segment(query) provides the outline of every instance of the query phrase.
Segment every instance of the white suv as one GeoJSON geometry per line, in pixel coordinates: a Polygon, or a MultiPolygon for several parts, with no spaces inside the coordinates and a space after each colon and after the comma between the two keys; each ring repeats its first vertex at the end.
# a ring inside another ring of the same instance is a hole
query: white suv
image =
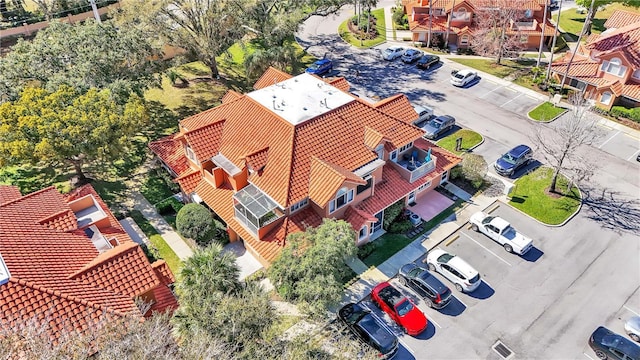
{"type": "Polygon", "coordinates": [[[463,292],[472,292],[477,289],[481,282],[479,273],[465,261],[456,255],[450,254],[440,249],[433,249],[427,256],[426,261],[430,271],[436,271],[453,283],[458,291],[463,292]]]}

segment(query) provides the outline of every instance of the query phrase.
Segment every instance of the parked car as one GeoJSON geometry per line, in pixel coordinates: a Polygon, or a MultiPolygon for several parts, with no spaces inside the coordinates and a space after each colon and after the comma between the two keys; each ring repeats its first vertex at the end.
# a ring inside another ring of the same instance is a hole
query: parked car
{"type": "Polygon", "coordinates": [[[440,60],[439,56],[434,55],[430,54],[425,54],[416,62],[416,67],[423,69],[429,69],[434,65],[439,64],[440,60]]]}
{"type": "Polygon", "coordinates": [[[627,320],[624,326],[624,328],[626,332],[629,336],[632,339],[637,342],[640,342],[640,316],[633,316],[627,320]]]}
{"type": "Polygon", "coordinates": [[[435,249],[428,253],[426,260],[430,271],[436,271],[453,283],[458,291],[463,292],[471,292],[477,289],[481,281],[480,274],[470,265],[458,256],[448,253],[440,249],[435,249]]]}
{"type": "Polygon", "coordinates": [[[390,61],[402,56],[403,52],[404,52],[404,48],[399,46],[391,46],[383,51],[382,54],[382,59],[390,61]]]}
{"type": "Polygon", "coordinates": [[[418,115],[418,119],[414,123],[425,121],[429,119],[434,115],[434,111],[433,108],[419,105],[413,105],[413,109],[415,110],[418,115]]]}
{"type": "Polygon", "coordinates": [[[418,307],[410,300],[401,294],[397,289],[387,282],[383,282],[374,287],[371,293],[372,301],[386,313],[408,334],[412,336],[416,336],[426,329],[428,322],[426,317],[418,307]]]}
{"type": "Polygon", "coordinates": [[[388,359],[394,356],[398,349],[398,338],[382,323],[373,316],[370,311],[359,304],[355,303],[349,303],[341,308],[338,313],[338,317],[359,340],[372,347],[379,352],[379,358],[388,359]]]}
{"type": "Polygon", "coordinates": [[[589,339],[589,345],[599,359],[639,360],[640,360],[640,345],[636,344],[621,335],[614,333],[605,327],[599,326],[592,334],[589,339]]]}
{"type": "Polygon", "coordinates": [[[306,69],[306,73],[318,75],[322,75],[327,73],[331,71],[333,69],[333,65],[331,60],[329,59],[321,59],[316,61],[306,69]]]}
{"type": "Polygon", "coordinates": [[[532,240],[520,233],[505,220],[497,216],[490,216],[482,212],[476,212],[469,220],[472,225],[472,229],[488,236],[488,237],[502,245],[507,252],[513,252],[520,255],[526,254],[533,246],[532,240]]]}
{"type": "Polygon", "coordinates": [[[458,71],[452,71],[451,78],[450,82],[455,86],[463,87],[470,83],[477,78],[477,72],[474,70],[465,69],[458,71]]]}
{"type": "Polygon", "coordinates": [[[532,149],[526,145],[518,145],[503,155],[494,163],[494,167],[497,173],[503,176],[511,177],[522,167],[529,164],[532,159],[532,149]]]}
{"type": "Polygon", "coordinates": [[[410,49],[406,49],[402,55],[402,58],[401,58],[404,63],[412,63],[422,57],[423,53],[417,49],[409,48],[410,49]]]}
{"type": "Polygon", "coordinates": [[[410,264],[403,265],[399,271],[399,280],[401,284],[410,288],[422,297],[425,302],[430,308],[441,309],[448,305],[451,300],[452,294],[451,290],[435,277],[427,270],[411,262],[410,264]]]}
{"type": "Polygon", "coordinates": [[[452,129],[455,124],[455,118],[449,115],[441,115],[431,120],[425,125],[421,128],[426,133],[422,136],[427,139],[436,139],[441,135],[452,129]]]}

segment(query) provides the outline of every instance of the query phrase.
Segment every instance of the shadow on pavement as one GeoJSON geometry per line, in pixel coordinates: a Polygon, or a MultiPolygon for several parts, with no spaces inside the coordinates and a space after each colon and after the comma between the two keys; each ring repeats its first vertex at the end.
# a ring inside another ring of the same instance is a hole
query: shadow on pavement
{"type": "Polygon", "coordinates": [[[602,227],[620,232],[626,232],[638,234],[640,231],[640,201],[636,198],[629,198],[619,192],[610,190],[606,188],[599,189],[595,188],[586,187],[581,189],[583,194],[583,205],[585,206],[587,217],[599,223],[602,227]]]}
{"type": "Polygon", "coordinates": [[[452,316],[458,316],[463,313],[466,309],[466,306],[461,302],[456,298],[458,297],[453,296],[450,302],[447,306],[442,309],[438,310],[441,313],[445,315],[452,316]]]}
{"type": "Polygon", "coordinates": [[[539,249],[534,246],[525,254],[519,257],[529,262],[536,262],[544,253],[539,249]]]}
{"type": "Polygon", "coordinates": [[[479,287],[474,291],[470,293],[467,293],[468,296],[478,299],[483,300],[488,298],[492,296],[495,292],[495,290],[490,287],[486,282],[482,281],[479,287]]]}

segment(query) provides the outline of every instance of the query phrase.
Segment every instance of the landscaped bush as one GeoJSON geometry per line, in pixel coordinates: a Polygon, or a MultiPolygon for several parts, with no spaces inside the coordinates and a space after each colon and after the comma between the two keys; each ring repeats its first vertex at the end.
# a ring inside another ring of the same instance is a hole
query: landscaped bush
{"type": "Polygon", "coordinates": [[[613,116],[618,118],[622,117],[636,122],[640,122],[640,108],[634,108],[630,109],[620,106],[613,106],[609,113],[613,116]]]}
{"type": "Polygon", "coordinates": [[[374,252],[377,247],[376,243],[374,242],[368,242],[358,248],[358,255],[357,253],[358,258],[363,259],[367,257],[374,252]]]}
{"type": "Polygon", "coordinates": [[[395,203],[387,208],[384,212],[383,227],[387,231],[389,227],[393,222],[395,222],[399,215],[401,214],[404,207],[404,199],[401,199],[395,203]]]}
{"type": "Polygon", "coordinates": [[[200,204],[191,203],[186,205],[177,213],[176,222],[176,226],[179,233],[184,236],[193,239],[200,245],[205,246],[211,242],[217,233],[217,229],[211,214],[207,208],[200,204]]]}
{"type": "Polygon", "coordinates": [[[389,226],[388,231],[391,233],[403,233],[413,228],[413,227],[412,223],[408,220],[403,220],[394,222],[389,226]]]}
{"type": "Polygon", "coordinates": [[[156,208],[159,214],[164,215],[172,214],[173,213],[177,213],[181,210],[184,205],[183,203],[173,197],[171,197],[156,204],[156,208]]]}
{"type": "Polygon", "coordinates": [[[406,14],[404,12],[403,7],[399,7],[394,10],[392,17],[394,25],[395,23],[395,28],[399,30],[408,30],[409,28],[408,18],[406,14]]]}

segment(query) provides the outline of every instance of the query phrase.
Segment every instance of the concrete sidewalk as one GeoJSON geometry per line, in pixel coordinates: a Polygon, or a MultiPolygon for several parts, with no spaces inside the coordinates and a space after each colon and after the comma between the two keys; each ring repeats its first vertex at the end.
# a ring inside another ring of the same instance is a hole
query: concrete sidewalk
{"type": "Polygon", "coordinates": [[[193,251],[181,237],[173,229],[165,220],[162,216],[158,214],[154,206],[150,204],[142,194],[134,190],[132,196],[134,204],[134,209],[140,211],[143,215],[162,237],[168,245],[175,253],[183,261],[193,255],[193,251]]]}

